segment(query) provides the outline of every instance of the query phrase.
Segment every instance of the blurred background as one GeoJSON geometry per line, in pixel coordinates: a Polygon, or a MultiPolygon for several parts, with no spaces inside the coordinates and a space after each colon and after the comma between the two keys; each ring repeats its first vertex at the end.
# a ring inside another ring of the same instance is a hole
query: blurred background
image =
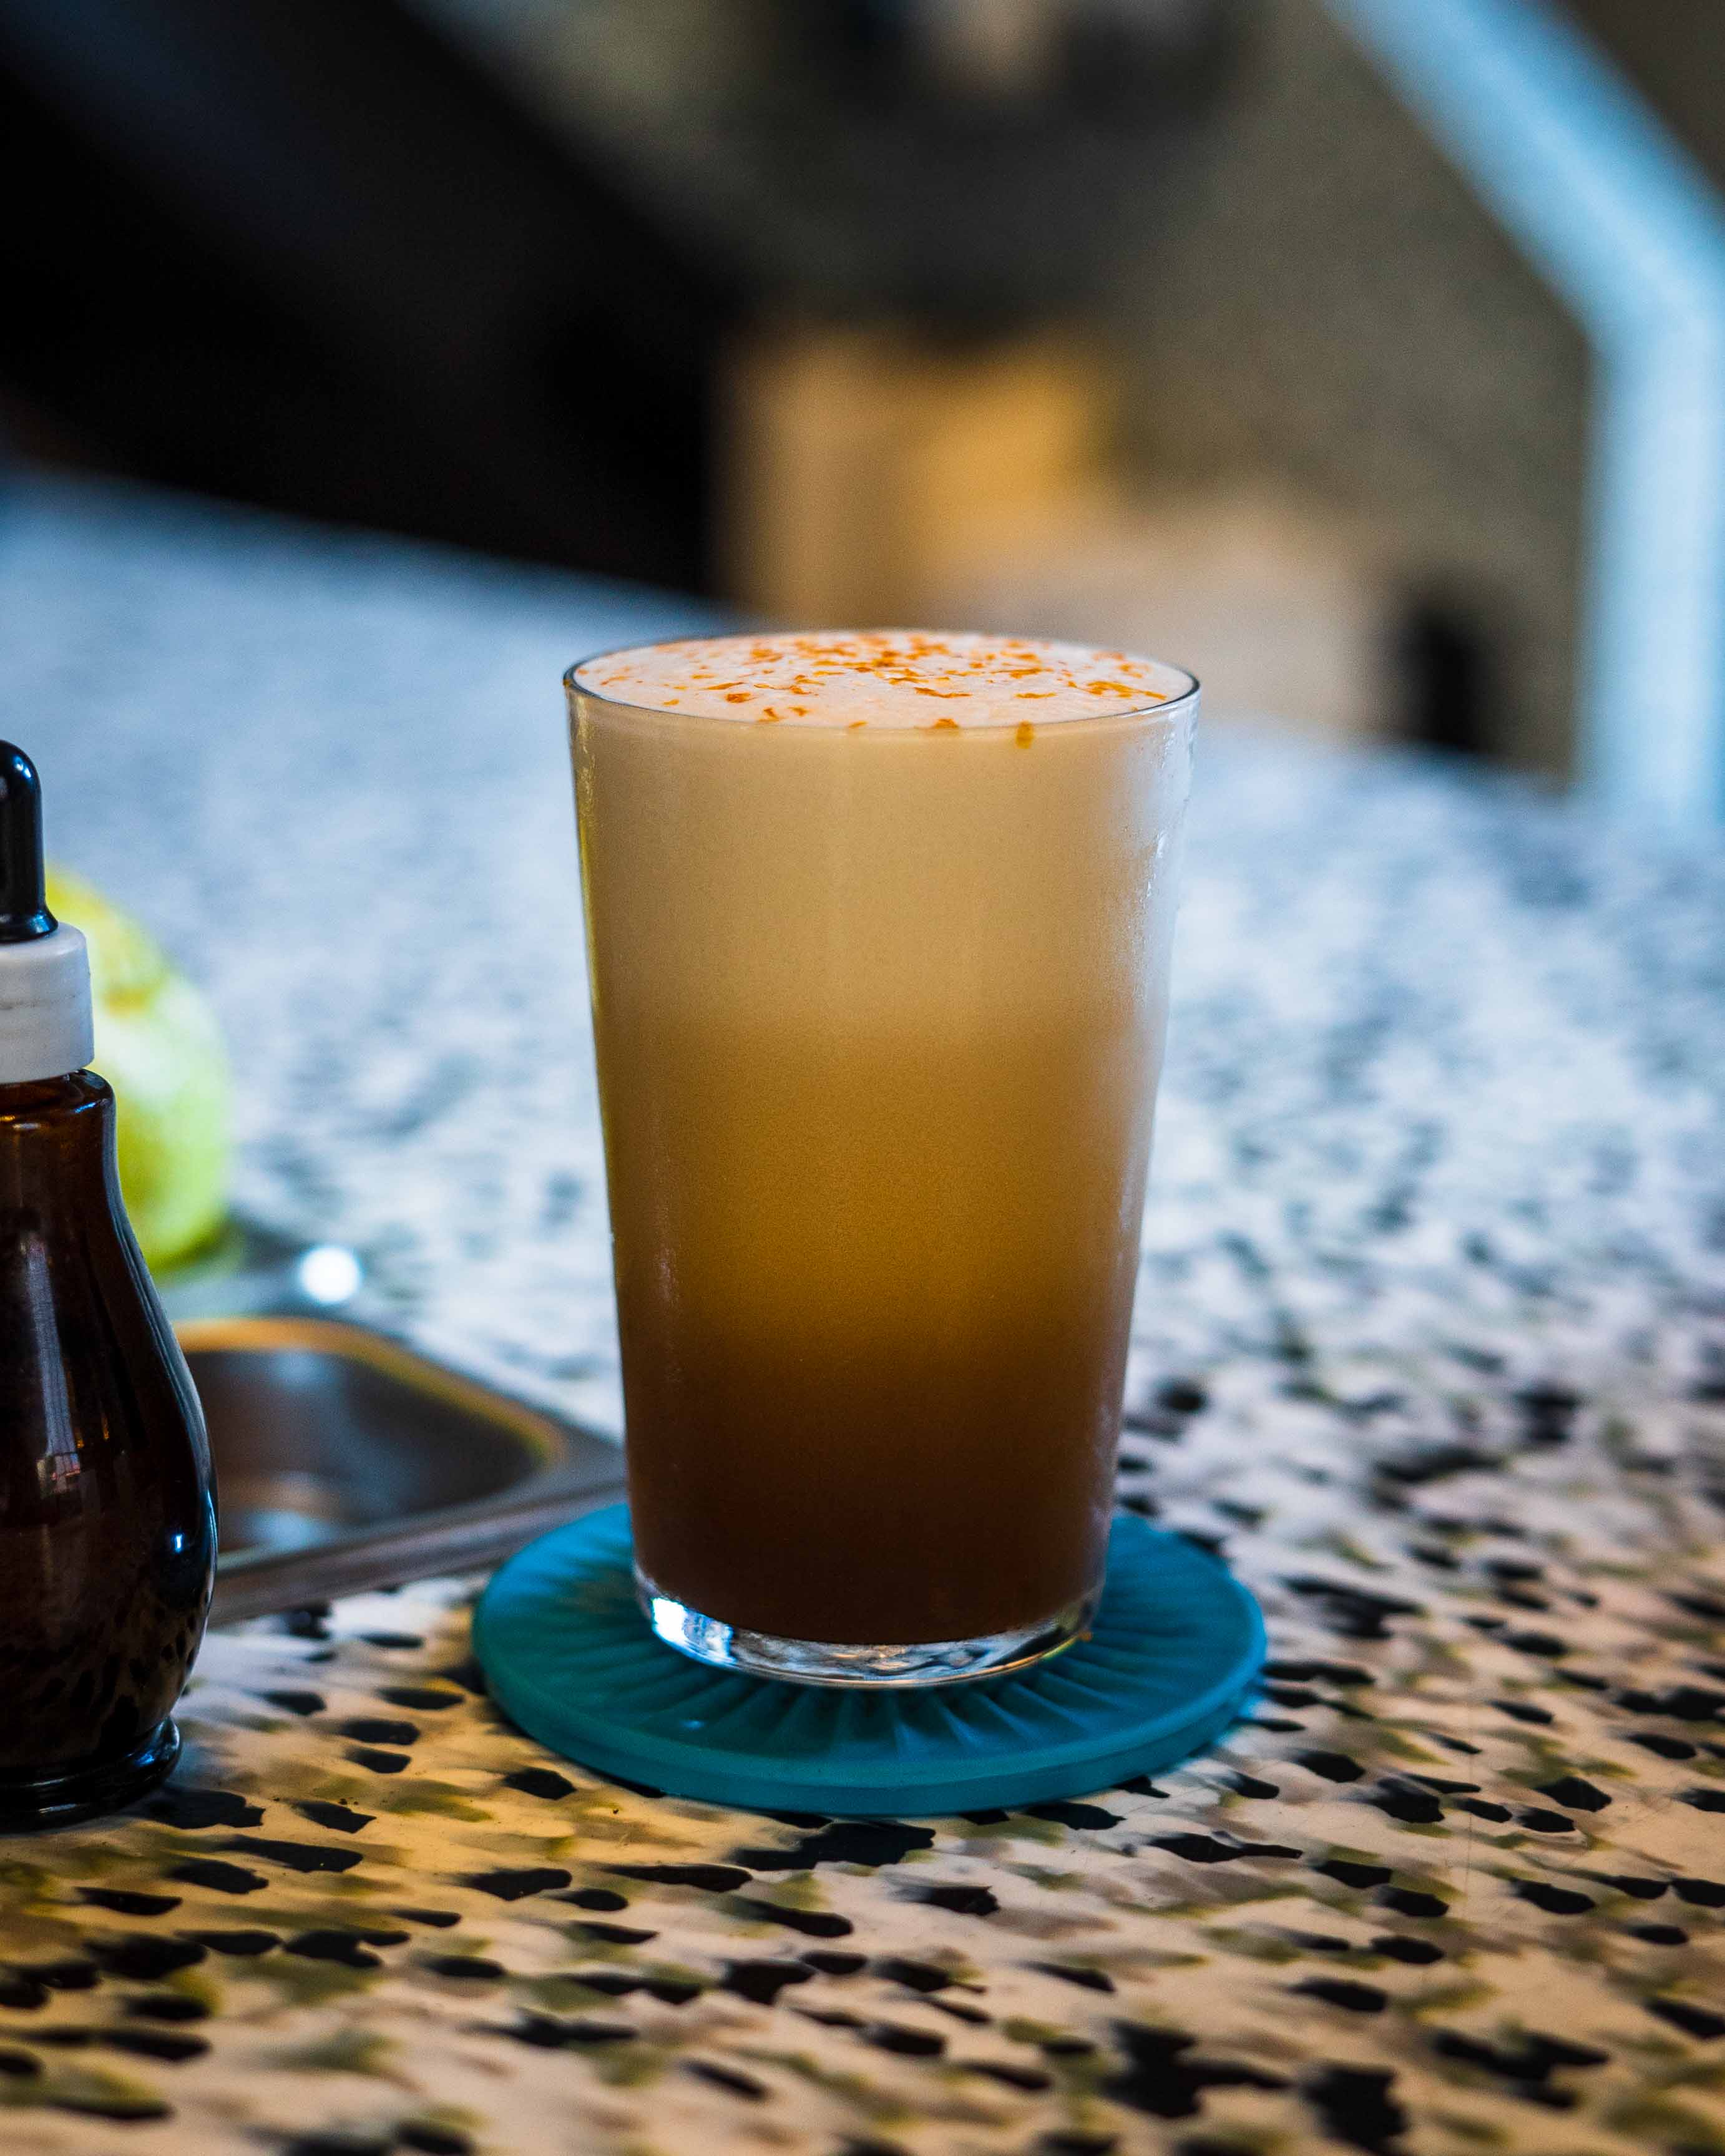
{"type": "Polygon", "coordinates": [[[701,594],[780,620],[992,625],[1158,650],[1198,667],[1213,715],[1253,713],[1321,734],[1423,741],[1710,821],[1719,811],[1725,480],[1725,254],[1714,184],[1725,174],[1725,8],[1706,0],[0,0],[0,165],[7,194],[0,427],[18,463],[92,471],[701,594]],[[1671,756],[1651,767],[1635,682],[1658,665],[1671,756]]]}

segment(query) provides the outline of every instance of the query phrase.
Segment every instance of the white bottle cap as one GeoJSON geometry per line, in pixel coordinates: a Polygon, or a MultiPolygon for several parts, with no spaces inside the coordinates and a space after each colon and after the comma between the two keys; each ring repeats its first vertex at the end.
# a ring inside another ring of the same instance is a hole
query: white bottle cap
{"type": "Polygon", "coordinates": [[[23,942],[0,944],[0,1086],[56,1077],[83,1069],[94,1055],[93,1008],[89,963],[84,936],[75,927],[62,922],[48,934],[23,942]]]}
{"type": "Polygon", "coordinates": [[[0,1086],[25,1083],[64,1075],[85,1067],[94,1055],[92,992],[85,939],[76,927],[56,922],[45,903],[40,786],[30,758],[11,743],[0,741],[0,1086]]]}

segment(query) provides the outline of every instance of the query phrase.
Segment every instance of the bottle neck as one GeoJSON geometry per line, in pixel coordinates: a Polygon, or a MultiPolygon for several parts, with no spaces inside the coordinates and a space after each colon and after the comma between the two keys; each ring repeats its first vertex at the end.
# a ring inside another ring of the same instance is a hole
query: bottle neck
{"type": "Polygon", "coordinates": [[[92,992],[86,944],[78,929],[63,922],[49,933],[0,945],[0,1086],[35,1083],[86,1067],[94,1055],[92,992]]]}

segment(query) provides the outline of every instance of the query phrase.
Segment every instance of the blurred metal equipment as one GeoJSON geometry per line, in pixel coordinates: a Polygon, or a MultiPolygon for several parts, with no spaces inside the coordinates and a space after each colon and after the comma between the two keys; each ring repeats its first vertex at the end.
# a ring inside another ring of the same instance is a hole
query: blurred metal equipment
{"type": "Polygon", "coordinates": [[[622,1492],[620,1448],[492,1391],[363,1327],[328,1319],[270,1317],[190,1321],[177,1328],[206,1414],[219,1490],[223,1541],[211,1622],[219,1625],[426,1576],[487,1568],[543,1531],[622,1492]]]}
{"type": "MultiPolygon", "coordinates": [[[[802,0],[776,0],[779,64],[760,96],[759,157],[781,184],[818,202],[841,244],[829,249],[827,277],[841,266],[845,285],[825,296],[937,324],[999,326],[1042,320],[1087,303],[1155,227],[1168,170],[1202,129],[1228,80],[1240,8],[1235,0],[847,0],[810,8],[802,0]]],[[[804,296],[818,300],[824,266],[810,259],[804,296]]]]}

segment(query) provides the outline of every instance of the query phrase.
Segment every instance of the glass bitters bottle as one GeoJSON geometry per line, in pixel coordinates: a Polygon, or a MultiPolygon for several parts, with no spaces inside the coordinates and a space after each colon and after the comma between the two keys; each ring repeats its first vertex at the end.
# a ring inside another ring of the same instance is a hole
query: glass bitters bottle
{"type": "Polygon", "coordinates": [[[39,785],[28,757],[0,742],[0,1833],[82,1818],[129,1803],[168,1773],[180,1748],[172,1713],[202,1639],[213,1580],[217,1538],[213,1476],[203,1416],[188,1373],[126,1216],[116,1175],[114,1094],[87,1065],[94,1050],[88,957],[79,930],[55,921],[44,903],[39,785]]]}

